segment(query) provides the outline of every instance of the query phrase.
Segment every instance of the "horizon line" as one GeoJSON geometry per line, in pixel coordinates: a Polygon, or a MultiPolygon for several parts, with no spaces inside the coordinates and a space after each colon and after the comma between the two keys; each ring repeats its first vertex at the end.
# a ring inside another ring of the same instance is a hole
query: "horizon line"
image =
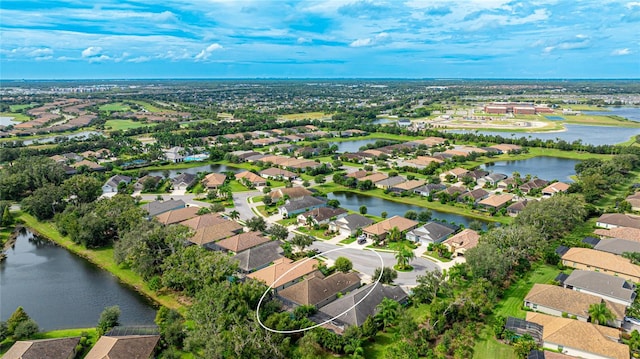
{"type": "Polygon", "coordinates": [[[207,81],[250,80],[278,80],[282,81],[307,80],[390,80],[417,81],[466,81],[464,80],[485,81],[549,81],[640,81],[640,77],[632,78],[616,78],[596,77],[592,78],[572,77],[565,78],[561,77],[536,78],[528,77],[453,77],[449,78],[445,77],[435,77],[431,78],[427,77],[336,77],[230,77],[226,78],[222,77],[146,77],[136,78],[116,77],[114,78],[38,78],[30,79],[22,78],[0,79],[0,83],[5,82],[26,82],[49,81],[161,81],[194,80],[207,81]]]}

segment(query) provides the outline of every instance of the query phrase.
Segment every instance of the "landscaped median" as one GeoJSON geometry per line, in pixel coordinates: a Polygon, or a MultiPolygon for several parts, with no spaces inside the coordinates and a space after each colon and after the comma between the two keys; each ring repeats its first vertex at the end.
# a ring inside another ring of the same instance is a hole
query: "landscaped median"
{"type": "Polygon", "coordinates": [[[128,269],[121,268],[114,260],[112,247],[103,248],[92,250],[75,243],[68,236],[62,236],[51,222],[41,222],[32,216],[24,212],[20,212],[16,217],[24,223],[24,225],[39,235],[48,239],[56,243],[70,251],[88,260],[103,269],[108,271],[114,275],[122,282],[132,287],[137,291],[161,305],[174,309],[180,309],[182,306],[174,295],[160,295],[150,289],[141,276],[128,269]]]}

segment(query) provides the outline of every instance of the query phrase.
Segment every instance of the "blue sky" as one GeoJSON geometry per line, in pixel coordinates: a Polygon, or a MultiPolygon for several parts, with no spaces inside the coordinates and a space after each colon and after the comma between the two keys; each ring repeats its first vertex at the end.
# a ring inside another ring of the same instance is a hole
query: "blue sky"
{"type": "Polygon", "coordinates": [[[640,1],[574,0],[536,0],[528,1],[472,0],[447,1],[437,0],[323,0],[319,1],[253,0],[191,0],[141,1],[81,0],[53,1],[1,0],[0,5],[0,79],[153,78],[535,78],[640,78],[640,1]]]}

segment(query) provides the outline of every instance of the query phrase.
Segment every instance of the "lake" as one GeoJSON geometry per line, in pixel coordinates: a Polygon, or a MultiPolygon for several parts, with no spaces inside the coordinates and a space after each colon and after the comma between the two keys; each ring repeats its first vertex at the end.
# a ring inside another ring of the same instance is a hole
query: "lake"
{"type": "Polygon", "coordinates": [[[607,107],[606,110],[608,111],[582,111],[583,114],[588,115],[598,115],[605,116],[614,115],[626,118],[632,121],[640,122],[640,108],[636,107],[607,107]]]}
{"type": "Polygon", "coordinates": [[[499,161],[480,166],[490,172],[502,173],[509,176],[514,172],[519,172],[522,177],[528,174],[550,181],[554,179],[565,182],[573,182],[570,176],[575,175],[575,165],[580,161],[554,157],[536,157],[525,160],[505,161],[499,161]]]}
{"type": "MultiPolygon", "coordinates": [[[[360,206],[365,205],[367,208],[367,213],[378,216],[383,212],[387,212],[387,219],[395,215],[402,216],[409,210],[413,210],[420,213],[428,208],[388,200],[372,196],[368,196],[363,194],[349,192],[337,191],[326,195],[328,199],[336,199],[340,202],[340,206],[358,213],[360,206]]],[[[458,224],[463,224],[468,228],[470,222],[475,219],[455,214],[446,213],[430,209],[432,213],[432,219],[446,220],[448,222],[454,222],[458,224]]]]}
{"type": "MultiPolygon", "coordinates": [[[[94,131],[84,131],[66,135],[61,135],[46,137],[30,140],[25,140],[22,142],[26,145],[30,145],[36,142],[41,143],[39,144],[50,143],[55,142],[56,138],[79,139],[86,139],[92,135],[96,135],[103,136],[102,132],[94,131]]],[[[15,140],[20,140],[20,138],[16,136],[15,140]]]]}
{"type": "Polygon", "coordinates": [[[353,153],[358,152],[360,147],[370,144],[374,143],[379,140],[384,140],[382,139],[361,139],[359,140],[348,141],[336,142],[330,142],[329,145],[331,146],[336,145],[338,148],[337,153],[343,153],[348,152],[353,153]]]}
{"type": "MultiPolygon", "coordinates": [[[[237,168],[219,164],[207,164],[199,166],[180,169],[173,169],[169,170],[169,176],[173,177],[181,173],[197,174],[199,172],[205,172],[209,173],[213,172],[220,173],[230,171],[237,173],[244,171],[244,169],[237,168]]],[[[149,171],[149,175],[156,176],[163,176],[164,170],[156,170],[152,171],[149,171]]]]}
{"type": "Polygon", "coordinates": [[[15,121],[14,118],[15,117],[4,117],[0,116],[0,126],[5,126],[14,125],[20,123],[19,121],[15,121]]]}
{"type": "Polygon", "coordinates": [[[121,310],[120,322],[124,325],[153,325],[156,311],[148,299],[118,281],[116,277],[50,241],[36,237],[29,231],[25,230],[18,235],[15,245],[6,251],[7,258],[0,266],[0,320],[7,320],[18,306],[22,306],[44,331],[58,329],[95,327],[104,308],[108,306],[118,305],[121,310]]]}

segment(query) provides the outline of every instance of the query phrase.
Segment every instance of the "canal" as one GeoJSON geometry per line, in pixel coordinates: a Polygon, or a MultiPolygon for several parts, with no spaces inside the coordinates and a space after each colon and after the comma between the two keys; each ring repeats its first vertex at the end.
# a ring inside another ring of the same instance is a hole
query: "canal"
{"type": "Polygon", "coordinates": [[[121,309],[120,324],[125,325],[152,325],[155,317],[155,310],[152,302],[132,289],[120,283],[116,277],[48,240],[36,237],[27,229],[19,234],[13,247],[6,251],[7,259],[0,264],[0,320],[7,320],[19,305],[36,321],[42,330],[95,327],[104,308],[108,306],[118,305],[121,309]]]}

